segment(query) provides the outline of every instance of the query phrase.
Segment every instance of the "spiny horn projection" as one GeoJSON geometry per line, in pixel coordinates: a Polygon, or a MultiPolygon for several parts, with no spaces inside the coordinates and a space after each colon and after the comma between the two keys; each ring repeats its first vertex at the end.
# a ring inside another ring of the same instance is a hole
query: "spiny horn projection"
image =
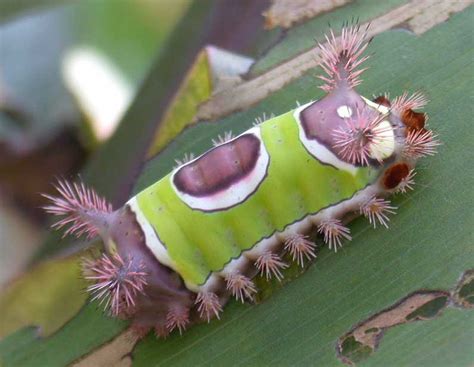
{"type": "Polygon", "coordinates": [[[71,234],[79,237],[85,234],[89,239],[95,237],[104,226],[112,210],[112,206],[103,198],[98,195],[93,189],[86,187],[83,182],[77,183],[70,183],[65,180],[58,180],[56,184],[54,185],[59,195],[54,196],[43,194],[43,197],[47,198],[52,204],[43,207],[47,213],[59,216],[64,216],[64,218],[56,222],[52,227],[56,229],[60,229],[64,227],[68,227],[63,236],[71,234]]]}
{"type": "Polygon", "coordinates": [[[330,92],[339,87],[353,88],[361,83],[360,75],[367,69],[357,69],[361,64],[369,58],[369,56],[361,56],[369,44],[366,39],[367,28],[361,32],[360,25],[356,25],[348,27],[343,27],[340,37],[336,37],[332,29],[329,36],[325,35],[326,44],[318,43],[321,53],[321,60],[320,65],[327,75],[325,76],[321,75],[317,77],[326,83],[319,87],[326,92],[330,92]]]}
{"type": "Polygon", "coordinates": [[[428,117],[426,113],[415,111],[423,107],[428,103],[428,99],[420,92],[416,92],[410,96],[406,91],[400,96],[395,98],[391,107],[391,111],[394,115],[398,116],[409,131],[413,131],[414,130],[418,131],[424,129],[428,119],[428,117]]]}
{"type": "Polygon", "coordinates": [[[409,191],[410,190],[414,190],[415,181],[414,178],[416,174],[415,170],[411,169],[408,174],[408,175],[403,178],[402,179],[398,185],[395,191],[397,193],[403,193],[403,194],[409,191]]]}
{"type": "Polygon", "coordinates": [[[253,296],[257,291],[253,282],[247,277],[239,273],[232,273],[225,276],[227,284],[227,288],[237,300],[239,300],[243,303],[246,299],[253,300],[253,296]]]}
{"type": "Polygon", "coordinates": [[[418,131],[414,130],[410,131],[407,135],[404,146],[402,151],[402,155],[407,158],[416,159],[427,156],[433,156],[437,151],[437,147],[442,144],[436,139],[437,137],[432,131],[423,129],[418,131]]]}
{"type": "Polygon", "coordinates": [[[427,98],[420,92],[416,92],[410,95],[408,92],[404,92],[402,95],[395,98],[392,103],[391,106],[392,111],[399,113],[397,114],[402,114],[406,110],[417,110],[422,108],[429,102],[427,98]]]}
{"type": "Polygon", "coordinates": [[[180,334],[185,330],[190,321],[189,314],[189,309],[179,306],[172,306],[168,312],[166,319],[166,327],[169,332],[172,332],[173,330],[178,329],[180,334]]]}

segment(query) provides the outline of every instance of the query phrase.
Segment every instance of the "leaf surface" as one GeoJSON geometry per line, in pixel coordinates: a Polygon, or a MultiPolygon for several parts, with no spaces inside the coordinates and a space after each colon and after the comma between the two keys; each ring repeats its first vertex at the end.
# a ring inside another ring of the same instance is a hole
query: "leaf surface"
{"type": "MultiPolygon", "coordinates": [[[[336,340],[360,321],[381,310],[417,289],[453,289],[457,280],[473,263],[472,207],[473,197],[469,183],[472,179],[472,169],[465,169],[472,158],[472,150],[466,148],[474,131],[470,121],[472,101],[468,92],[473,80],[472,65],[473,51],[469,28],[474,14],[472,7],[418,37],[403,30],[389,31],[375,37],[368,51],[376,55],[368,62],[370,70],[366,72],[360,91],[367,96],[390,91],[393,97],[405,90],[415,91],[421,89],[432,101],[427,107],[431,127],[438,132],[443,143],[437,156],[422,161],[418,169],[416,190],[408,195],[394,197],[394,203],[399,209],[388,230],[380,228],[374,231],[362,218],[350,224],[354,240],[335,254],[323,248],[317,260],[304,275],[288,284],[260,305],[241,305],[231,301],[221,320],[194,327],[182,336],[174,335],[163,341],[156,341],[152,335],[142,341],[134,351],[134,365],[266,365],[341,365],[335,352],[336,340]]],[[[474,357],[466,344],[472,334],[473,315],[467,311],[454,309],[431,321],[421,321],[389,331],[378,351],[362,365],[444,365],[448,362],[460,365],[472,364],[474,357]],[[404,337],[416,341],[416,345],[402,341],[404,337]]],[[[175,140],[169,148],[147,165],[135,191],[139,191],[165,173],[170,167],[172,159],[190,151],[198,155],[210,147],[210,138],[228,129],[238,133],[251,126],[253,119],[264,112],[281,113],[293,107],[296,99],[303,103],[321,96],[312,77],[305,75],[247,111],[235,114],[216,122],[203,124],[187,131],[175,140]]]]}
{"type": "Polygon", "coordinates": [[[87,283],[81,278],[78,256],[65,259],[46,262],[35,267],[25,275],[12,282],[2,293],[0,297],[0,338],[22,327],[33,325],[39,327],[39,334],[44,337],[49,336],[76,314],[85,303],[87,296],[83,291],[87,283]]]}

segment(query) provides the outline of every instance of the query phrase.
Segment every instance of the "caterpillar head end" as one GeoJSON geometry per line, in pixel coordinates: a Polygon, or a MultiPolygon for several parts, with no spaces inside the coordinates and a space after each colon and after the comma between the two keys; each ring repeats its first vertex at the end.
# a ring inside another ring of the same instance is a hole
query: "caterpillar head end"
{"type": "Polygon", "coordinates": [[[368,26],[362,29],[359,25],[343,26],[339,37],[331,30],[324,44],[319,44],[321,60],[320,64],[324,74],[318,77],[325,82],[320,88],[327,92],[326,96],[301,110],[300,121],[307,145],[325,162],[344,168],[359,166],[372,166],[384,169],[392,164],[404,163],[403,170],[391,170],[392,175],[385,189],[392,190],[405,191],[413,181],[409,174],[412,170],[417,159],[421,157],[434,154],[439,143],[435,134],[426,128],[427,115],[419,110],[429,101],[420,91],[410,95],[406,92],[391,101],[387,93],[371,101],[358,94],[354,88],[361,83],[360,76],[364,70],[359,67],[369,56],[362,56],[368,45],[368,26]],[[393,185],[395,181],[404,187],[400,189],[393,185]]]}

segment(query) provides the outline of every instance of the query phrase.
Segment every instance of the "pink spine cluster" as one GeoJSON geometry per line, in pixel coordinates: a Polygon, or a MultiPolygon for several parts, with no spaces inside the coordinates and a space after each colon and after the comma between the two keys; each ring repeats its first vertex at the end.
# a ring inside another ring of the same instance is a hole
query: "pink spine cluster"
{"type": "Polygon", "coordinates": [[[401,96],[396,97],[393,101],[391,107],[391,111],[395,111],[399,114],[406,110],[416,110],[424,107],[428,103],[428,99],[420,92],[416,92],[410,95],[408,92],[404,92],[401,96]]]}
{"type": "Polygon", "coordinates": [[[333,134],[335,141],[334,147],[339,148],[343,158],[354,164],[368,165],[371,151],[372,144],[381,142],[384,138],[384,134],[387,129],[391,129],[390,125],[385,129],[380,127],[380,123],[384,120],[384,115],[372,115],[365,109],[357,108],[355,116],[345,119],[345,126],[338,129],[334,130],[333,134]]]}
{"type": "Polygon", "coordinates": [[[51,201],[51,204],[44,207],[47,213],[59,216],[64,216],[64,218],[56,222],[52,227],[58,229],[68,227],[63,236],[71,234],[78,236],[86,235],[89,239],[94,237],[98,234],[97,219],[103,217],[112,212],[112,206],[105,199],[101,197],[93,190],[85,186],[84,183],[71,183],[65,180],[59,180],[55,186],[60,196],[53,196],[45,194],[43,196],[51,201]]]}
{"type": "Polygon", "coordinates": [[[436,139],[436,135],[430,130],[413,130],[408,133],[406,138],[404,147],[402,153],[405,157],[409,158],[416,159],[426,156],[431,156],[437,153],[437,148],[441,143],[436,139]]]}
{"type": "Polygon", "coordinates": [[[361,56],[369,43],[365,42],[367,29],[361,33],[359,24],[348,27],[343,27],[341,35],[337,38],[331,29],[329,36],[325,35],[326,43],[322,44],[318,44],[321,54],[321,59],[320,66],[328,76],[317,76],[326,83],[319,87],[326,92],[330,92],[342,83],[347,83],[349,88],[353,88],[361,83],[360,76],[366,69],[362,69],[356,70],[361,64],[369,58],[369,56],[361,56]]]}
{"type": "Polygon", "coordinates": [[[131,259],[124,259],[118,254],[111,256],[103,254],[101,258],[94,260],[85,260],[83,266],[84,277],[93,283],[87,289],[92,295],[94,300],[98,300],[114,317],[128,312],[134,308],[136,304],[135,300],[138,294],[143,292],[147,283],[146,278],[147,274],[144,270],[144,264],[135,265],[131,259]]]}

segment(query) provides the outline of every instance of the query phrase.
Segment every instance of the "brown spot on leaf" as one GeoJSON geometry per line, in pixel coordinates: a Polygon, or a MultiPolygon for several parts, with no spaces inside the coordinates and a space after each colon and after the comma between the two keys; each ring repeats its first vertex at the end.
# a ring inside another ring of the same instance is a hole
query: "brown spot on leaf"
{"type": "Polygon", "coordinates": [[[290,28],[294,24],[310,18],[312,18],[321,13],[326,12],[343,5],[349,2],[350,0],[281,0],[272,0],[272,6],[262,14],[265,18],[265,29],[272,29],[276,27],[290,28]]]}
{"type": "Polygon", "coordinates": [[[386,170],[384,174],[383,180],[383,184],[386,189],[393,189],[397,187],[403,179],[409,175],[410,170],[408,165],[404,163],[400,163],[393,165],[386,170]]]}
{"type": "Polygon", "coordinates": [[[394,326],[420,320],[429,320],[439,316],[444,309],[450,305],[455,305],[465,308],[474,308],[474,268],[464,272],[451,295],[449,291],[433,291],[421,290],[407,296],[388,308],[363,321],[354,327],[347,333],[338,339],[336,349],[337,357],[343,362],[351,366],[370,357],[376,350],[383,337],[385,330],[394,326]]]}
{"type": "Polygon", "coordinates": [[[345,363],[350,365],[366,359],[374,353],[383,337],[385,330],[394,326],[418,320],[428,320],[438,316],[447,305],[450,294],[445,291],[418,291],[404,298],[390,307],[365,320],[339,339],[336,347],[338,357],[345,363]]]}
{"type": "Polygon", "coordinates": [[[99,367],[114,366],[127,367],[132,365],[132,361],[129,355],[132,351],[135,345],[139,339],[134,330],[130,328],[108,343],[105,344],[98,349],[93,351],[92,353],[84,357],[72,365],[74,367],[78,367],[95,366],[99,367]]]}
{"type": "Polygon", "coordinates": [[[211,195],[228,188],[233,184],[247,176],[255,167],[259,156],[260,148],[260,142],[259,138],[252,134],[245,134],[236,139],[215,148],[210,151],[195,161],[180,168],[176,173],[174,177],[174,184],[179,191],[198,197],[211,195]]]}

